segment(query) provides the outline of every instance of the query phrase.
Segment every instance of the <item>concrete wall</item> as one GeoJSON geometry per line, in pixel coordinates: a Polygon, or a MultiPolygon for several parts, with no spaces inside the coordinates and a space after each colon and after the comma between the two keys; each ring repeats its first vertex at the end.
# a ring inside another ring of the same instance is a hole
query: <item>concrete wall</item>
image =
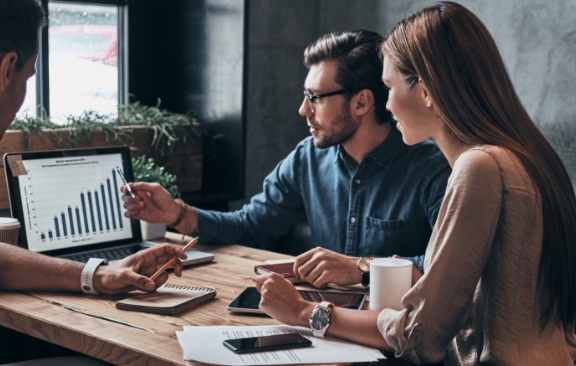
{"type": "MultiPolygon", "coordinates": [[[[298,115],[297,110],[302,101],[301,90],[307,71],[302,64],[303,50],[311,40],[328,31],[364,28],[386,34],[404,14],[435,2],[422,0],[248,0],[248,43],[246,133],[246,200],[232,203],[230,208],[237,208],[251,196],[261,191],[263,179],[308,133],[304,118],[298,115]]],[[[572,174],[576,178],[576,66],[576,0],[504,0],[459,0],[484,22],[496,40],[520,97],[529,113],[556,147],[572,174]]]]}

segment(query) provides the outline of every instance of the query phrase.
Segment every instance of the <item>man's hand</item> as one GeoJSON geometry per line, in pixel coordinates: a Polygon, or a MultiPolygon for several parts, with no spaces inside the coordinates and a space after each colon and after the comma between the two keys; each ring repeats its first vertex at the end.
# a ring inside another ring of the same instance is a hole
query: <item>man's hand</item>
{"type": "Polygon", "coordinates": [[[261,295],[261,300],[259,306],[260,309],[273,318],[285,324],[293,325],[308,326],[307,320],[316,305],[303,299],[291,283],[277,273],[271,273],[265,275],[257,276],[256,281],[256,286],[261,295]]]}
{"type": "MultiPolygon", "coordinates": [[[[175,255],[181,259],[187,259],[186,254],[178,247],[168,244],[164,244],[152,248],[141,251],[109,266],[99,266],[94,275],[94,286],[96,291],[100,293],[110,295],[128,292],[137,289],[145,291],[152,291],[166,282],[168,278],[168,274],[164,271],[154,282],[149,278],[155,271],[169,260],[175,255]]],[[[177,260],[173,265],[175,275],[180,277],[182,273],[182,262],[177,260]]]]}
{"type": "Polygon", "coordinates": [[[318,288],[326,287],[330,282],[339,285],[347,285],[361,283],[361,273],[357,267],[358,258],[350,257],[319,247],[316,248],[302,254],[296,258],[294,266],[294,272],[297,278],[303,279],[318,288]]]}
{"type": "Polygon", "coordinates": [[[122,198],[124,202],[124,206],[127,210],[124,216],[134,219],[138,219],[152,223],[159,223],[168,225],[176,221],[179,216],[181,208],[180,204],[173,199],[169,192],[157,183],[129,183],[131,188],[136,196],[136,198],[132,198],[127,192],[126,186],[122,186],[121,189],[124,194],[122,198]]]}

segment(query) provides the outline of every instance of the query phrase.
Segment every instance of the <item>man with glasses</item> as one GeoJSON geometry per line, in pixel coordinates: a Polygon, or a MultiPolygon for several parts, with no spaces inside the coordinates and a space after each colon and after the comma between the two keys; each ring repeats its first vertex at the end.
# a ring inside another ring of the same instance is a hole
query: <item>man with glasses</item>
{"type": "Polygon", "coordinates": [[[123,195],[128,217],[167,224],[184,233],[197,232],[203,242],[215,240],[274,250],[278,239],[300,220],[308,219],[313,246],[300,249],[294,266],[296,275],[318,287],[331,283],[343,285],[360,283],[368,285],[369,257],[399,255],[411,260],[421,269],[425,250],[443,198],[450,170],[448,163],[434,143],[427,142],[411,146],[405,145],[386,108],[388,94],[381,79],[383,65],[377,51],[383,38],[375,32],[360,30],[326,34],[313,42],[304,51],[304,63],[310,69],[304,84],[304,100],[298,112],[306,118],[312,136],[304,140],[274,170],[264,181],[264,190],[239,211],[224,213],[197,209],[174,200],[158,185],[143,183],[130,184],[138,198],[123,195]]]}

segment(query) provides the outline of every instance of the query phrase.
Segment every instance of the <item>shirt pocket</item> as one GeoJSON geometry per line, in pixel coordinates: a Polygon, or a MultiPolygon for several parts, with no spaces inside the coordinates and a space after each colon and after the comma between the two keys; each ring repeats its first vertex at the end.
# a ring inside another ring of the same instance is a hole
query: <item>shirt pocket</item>
{"type": "Polygon", "coordinates": [[[363,255],[380,256],[390,256],[394,254],[402,255],[402,251],[403,243],[406,239],[408,232],[408,228],[409,224],[408,220],[383,220],[368,216],[366,219],[366,225],[364,243],[368,253],[363,253],[363,255]]]}

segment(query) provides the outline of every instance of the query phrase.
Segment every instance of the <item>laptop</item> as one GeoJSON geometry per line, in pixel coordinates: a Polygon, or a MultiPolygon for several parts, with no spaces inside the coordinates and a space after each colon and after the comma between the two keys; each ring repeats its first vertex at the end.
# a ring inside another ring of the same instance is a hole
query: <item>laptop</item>
{"type": "MultiPolygon", "coordinates": [[[[12,217],[17,218],[21,225],[19,236],[19,246],[42,254],[84,262],[91,258],[104,258],[112,262],[120,260],[132,254],[158,244],[142,240],[140,221],[126,218],[120,188],[123,184],[116,167],[121,169],[128,181],[133,181],[131,154],[128,147],[113,147],[107,148],[73,149],[52,151],[7,153],[3,156],[12,217]]],[[[197,251],[187,251],[189,259],[184,262],[185,265],[210,261],[214,259],[214,254],[197,251]]]]}

